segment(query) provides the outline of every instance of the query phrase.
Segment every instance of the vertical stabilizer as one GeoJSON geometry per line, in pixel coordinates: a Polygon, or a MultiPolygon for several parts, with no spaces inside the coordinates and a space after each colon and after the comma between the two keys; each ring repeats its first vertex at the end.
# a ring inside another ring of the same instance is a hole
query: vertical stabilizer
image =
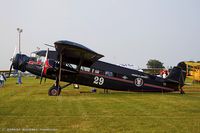
{"type": "Polygon", "coordinates": [[[184,62],[180,62],[177,66],[173,68],[167,78],[167,79],[175,81],[178,83],[179,83],[180,87],[183,87],[184,85],[185,80],[186,76],[186,64],[184,62]]]}

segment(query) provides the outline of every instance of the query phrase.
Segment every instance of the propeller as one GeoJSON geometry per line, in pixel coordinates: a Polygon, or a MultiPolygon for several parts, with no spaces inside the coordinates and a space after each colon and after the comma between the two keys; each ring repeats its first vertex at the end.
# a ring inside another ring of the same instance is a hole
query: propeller
{"type": "MultiPolygon", "coordinates": [[[[41,77],[40,80],[40,85],[42,82],[44,70],[46,69],[46,64],[48,61],[48,59],[49,47],[46,52],[45,58],[44,62],[42,66],[41,76],[39,77],[41,77]]],[[[45,81],[46,83],[46,79],[45,77],[45,81]]]]}
{"type": "Polygon", "coordinates": [[[13,67],[13,61],[16,54],[17,47],[15,45],[15,48],[12,56],[10,60],[12,62],[10,66],[9,73],[8,77],[10,77],[11,72],[13,67]]]}
{"type": "Polygon", "coordinates": [[[10,77],[13,66],[12,63],[10,66],[8,78],[10,77]]]}

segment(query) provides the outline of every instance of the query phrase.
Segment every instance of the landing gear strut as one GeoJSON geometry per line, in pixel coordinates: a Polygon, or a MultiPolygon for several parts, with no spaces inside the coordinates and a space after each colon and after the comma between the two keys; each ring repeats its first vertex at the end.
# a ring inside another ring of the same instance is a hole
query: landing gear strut
{"type": "Polygon", "coordinates": [[[181,86],[180,90],[180,94],[185,94],[184,90],[183,90],[181,86]]]}
{"type": "Polygon", "coordinates": [[[59,86],[57,87],[54,85],[49,89],[48,94],[50,96],[59,96],[61,91],[61,87],[59,86]]]}
{"type": "Polygon", "coordinates": [[[48,94],[50,96],[59,96],[61,92],[61,90],[67,87],[73,83],[69,83],[61,87],[59,84],[58,88],[55,84],[49,89],[48,94]]]}

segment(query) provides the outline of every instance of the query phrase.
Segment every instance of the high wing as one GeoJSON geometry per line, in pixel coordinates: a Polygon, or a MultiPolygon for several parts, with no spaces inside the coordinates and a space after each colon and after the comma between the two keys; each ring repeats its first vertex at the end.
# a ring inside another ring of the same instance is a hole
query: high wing
{"type": "Polygon", "coordinates": [[[99,54],[88,48],[80,44],[64,40],[60,41],[54,42],[56,50],[58,54],[58,58],[59,60],[61,54],[62,56],[62,62],[74,64],[79,65],[81,63],[82,66],[90,67],[92,64],[101,58],[104,57],[103,55],[99,54]]]}

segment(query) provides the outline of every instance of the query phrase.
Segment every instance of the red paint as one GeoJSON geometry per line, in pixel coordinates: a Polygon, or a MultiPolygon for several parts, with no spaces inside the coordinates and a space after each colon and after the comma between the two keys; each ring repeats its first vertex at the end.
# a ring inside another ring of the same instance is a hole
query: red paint
{"type": "Polygon", "coordinates": [[[34,62],[36,61],[29,61],[28,64],[34,65],[34,64],[38,65],[42,65],[42,62],[40,61],[34,62]]]}
{"type": "Polygon", "coordinates": [[[48,59],[47,59],[44,64],[43,71],[43,75],[46,75],[48,69],[52,67],[49,63],[48,59]]]}

